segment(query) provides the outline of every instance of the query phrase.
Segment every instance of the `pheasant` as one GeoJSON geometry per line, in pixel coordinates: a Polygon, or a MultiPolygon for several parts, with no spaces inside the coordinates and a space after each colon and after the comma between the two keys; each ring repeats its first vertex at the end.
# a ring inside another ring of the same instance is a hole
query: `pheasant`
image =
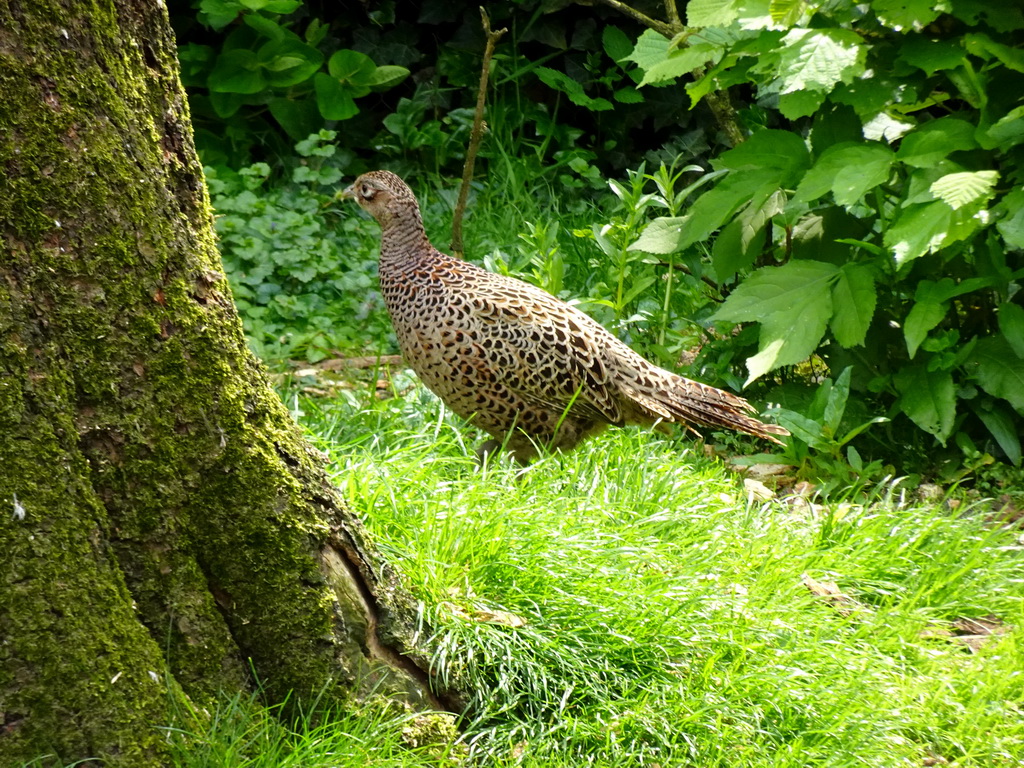
{"type": "Polygon", "coordinates": [[[536,457],[540,446],[567,451],[610,425],[675,423],[739,430],[777,443],[788,432],[781,427],[763,423],[748,414],[755,410],[743,398],[682,377],[651,364],[584,313],[533,285],[493,273],[437,251],[427,239],[416,198],[400,177],[386,170],[362,174],[340,196],[355,199],[381,226],[380,286],[403,356],[415,373],[451,410],[492,436],[477,452],[481,457],[502,446],[524,465],[536,457]]]}

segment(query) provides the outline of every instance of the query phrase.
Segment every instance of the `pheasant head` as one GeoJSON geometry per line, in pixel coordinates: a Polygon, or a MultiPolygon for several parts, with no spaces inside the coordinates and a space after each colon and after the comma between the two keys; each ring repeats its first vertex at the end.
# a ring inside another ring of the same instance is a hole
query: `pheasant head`
{"type": "Polygon", "coordinates": [[[389,171],[379,170],[363,174],[341,193],[341,198],[352,198],[384,228],[412,219],[418,222],[420,218],[417,202],[411,190],[400,177],[389,171]]]}

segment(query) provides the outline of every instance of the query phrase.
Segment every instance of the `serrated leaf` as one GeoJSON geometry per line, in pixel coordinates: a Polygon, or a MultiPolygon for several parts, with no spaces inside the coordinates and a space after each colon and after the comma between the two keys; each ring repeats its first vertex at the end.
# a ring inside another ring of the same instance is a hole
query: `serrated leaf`
{"type": "Polygon", "coordinates": [[[863,344],[875,310],[877,298],[873,274],[870,268],[863,265],[847,263],[840,269],[838,278],[832,288],[833,310],[830,326],[833,334],[840,345],[849,348],[863,344]]]}
{"type": "Polygon", "coordinates": [[[955,151],[974,149],[978,146],[974,137],[975,127],[966,121],[950,117],[945,117],[922,125],[903,137],[897,155],[898,159],[908,165],[915,167],[928,167],[942,160],[955,151]]]}
{"type": "Polygon", "coordinates": [[[1011,302],[1005,302],[999,306],[998,321],[1000,331],[1019,358],[1024,359],[1024,307],[1011,302]]]}
{"type": "Polygon", "coordinates": [[[966,367],[971,376],[985,392],[993,396],[1007,400],[1017,411],[1024,410],[1024,358],[1019,357],[1005,337],[1000,334],[980,339],[967,361],[966,367]]]}
{"type": "Polygon", "coordinates": [[[956,409],[956,392],[951,373],[947,371],[929,371],[925,365],[902,368],[894,377],[894,382],[901,395],[899,403],[901,410],[923,430],[934,435],[944,444],[953,427],[956,409]]]}
{"type": "Polygon", "coordinates": [[[898,218],[884,234],[884,243],[890,249],[898,266],[937,250],[943,245],[951,225],[952,209],[941,200],[930,203],[910,206],[903,209],[898,218]]]}
{"type": "Polygon", "coordinates": [[[728,280],[740,270],[751,266],[763,247],[765,239],[767,222],[773,217],[781,213],[785,204],[785,194],[774,188],[774,184],[759,188],[741,213],[725,226],[715,241],[712,251],[712,263],[718,283],[728,280]]]}
{"type": "Polygon", "coordinates": [[[794,132],[771,129],[765,129],[755,133],[746,141],[720,155],[711,164],[716,168],[725,168],[735,171],[769,170],[775,172],[780,187],[789,187],[794,185],[809,165],[810,156],[805,141],[794,132]]]}
{"type": "Polygon", "coordinates": [[[611,25],[606,25],[602,32],[602,41],[603,49],[610,58],[616,62],[620,62],[626,59],[631,53],[634,47],[633,43],[627,35],[618,27],[611,25]]]}
{"type": "Polygon", "coordinates": [[[839,205],[849,206],[858,202],[868,191],[886,182],[896,155],[886,146],[879,143],[845,142],[830,147],[824,151],[812,169],[805,174],[796,191],[794,199],[798,201],[812,201],[831,191],[839,205]]]}
{"type": "Polygon", "coordinates": [[[940,12],[934,0],[873,0],[871,7],[882,23],[897,31],[914,30],[920,30],[934,21],[939,17],[940,12]]]}
{"type": "Polygon", "coordinates": [[[625,59],[634,62],[646,71],[668,57],[670,42],[668,38],[648,28],[638,39],[633,49],[625,59]]]}
{"type": "Polygon", "coordinates": [[[952,209],[956,210],[976,201],[983,200],[987,201],[992,195],[994,187],[999,177],[998,171],[987,171],[950,173],[935,181],[930,188],[933,195],[947,203],[952,209]]]}
{"type": "Polygon", "coordinates": [[[747,360],[749,375],[747,383],[776,368],[801,362],[811,354],[820,342],[832,312],[832,296],[829,286],[839,269],[833,265],[815,261],[795,260],[778,267],[767,267],[757,270],[738,285],[711,319],[715,321],[745,322],[754,321],[761,323],[760,352],[747,360]]]}
{"type": "Polygon", "coordinates": [[[688,216],[682,217],[660,217],[653,220],[649,223],[636,241],[629,246],[629,250],[637,250],[653,254],[671,254],[680,248],[679,244],[682,240],[684,228],[688,221],[688,216]]]}
{"type": "MultiPolygon", "coordinates": [[[[813,304],[821,294],[831,294],[827,287],[835,278],[839,268],[832,264],[808,260],[794,260],[777,267],[762,267],[741,282],[712,317],[716,321],[743,322],[770,322],[775,316],[793,314],[796,308],[808,302],[813,304]]],[[[828,302],[831,308],[831,299],[829,295],[828,302]]]]}
{"type": "Polygon", "coordinates": [[[731,172],[712,189],[700,196],[691,207],[688,213],[688,220],[679,243],[680,248],[705,240],[716,230],[722,226],[735,212],[755,198],[765,199],[779,188],[778,171],[773,169],[756,169],[741,173],[731,172]]]}
{"type": "Polygon", "coordinates": [[[920,345],[925,339],[930,331],[942,321],[948,312],[948,304],[927,300],[916,302],[908,314],[904,324],[904,334],[909,356],[913,360],[920,345]]]}
{"type": "Polygon", "coordinates": [[[935,40],[927,36],[919,34],[909,34],[904,37],[900,46],[899,58],[924,71],[930,76],[936,72],[942,70],[954,69],[962,64],[965,58],[965,51],[959,41],[941,40],[935,40]]]}
{"type": "Polygon", "coordinates": [[[814,114],[821,107],[827,95],[820,91],[804,90],[790,93],[782,94],[779,99],[779,110],[788,120],[794,120],[814,114]]]}
{"type": "Polygon", "coordinates": [[[738,17],[738,13],[735,0],[689,0],[686,5],[687,26],[692,27],[727,26],[738,17]]]}
{"type": "Polygon", "coordinates": [[[691,72],[716,58],[723,51],[719,46],[708,43],[702,43],[698,42],[683,49],[671,51],[667,57],[649,68],[645,68],[644,76],[638,85],[641,86],[662,83],[676,79],[691,72]]]}
{"type": "Polygon", "coordinates": [[[969,52],[982,58],[988,59],[993,56],[1000,61],[1006,67],[1014,71],[1024,73],[1024,53],[1021,49],[1008,46],[994,41],[987,35],[980,33],[969,33],[964,36],[964,44],[969,52]]]}
{"type": "Polygon", "coordinates": [[[790,93],[807,89],[829,93],[837,83],[850,81],[864,73],[865,48],[860,36],[848,29],[793,29],[783,38],[776,77],[781,81],[781,94],[790,93]]]}

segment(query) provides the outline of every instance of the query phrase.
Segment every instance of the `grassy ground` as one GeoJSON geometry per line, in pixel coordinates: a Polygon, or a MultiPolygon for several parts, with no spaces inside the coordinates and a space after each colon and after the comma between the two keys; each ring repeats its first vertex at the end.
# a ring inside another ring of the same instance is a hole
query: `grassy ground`
{"type": "Polygon", "coordinates": [[[523,471],[501,462],[478,471],[473,456],[474,439],[421,388],[412,388],[404,398],[381,402],[360,394],[318,402],[290,396],[289,402],[337,467],[337,481],[417,595],[436,634],[437,666],[477,689],[474,719],[464,721],[459,744],[411,747],[409,720],[370,713],[340,715],[330,722],[287,729],[254,703],[235,699],[181,756],[180,766],[441,766],[463,760],[481,766],[1010,766],[1024,763],[1024,549],[1019,530],[1004,530],[988,521],[984,509],[916,503],[897,487],[881,487],[867,504],[747,502],[738,479],[691,442],[624,430],[608,432],[572,455],[547,457],[523,471]],[[978,639],[976,652],[955,635],[961,618],[997,616],[996,632],[978,639]],[[846,597],[822,596],[831,580],[846,597]]]}

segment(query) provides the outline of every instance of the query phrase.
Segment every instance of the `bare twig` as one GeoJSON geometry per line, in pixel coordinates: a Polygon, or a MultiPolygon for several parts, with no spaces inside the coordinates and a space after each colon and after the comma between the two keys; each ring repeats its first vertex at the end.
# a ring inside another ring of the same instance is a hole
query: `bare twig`
{"type": "Polygon", "coordinates": [[[482,25],[487,38],[483,57],[476,109],[464,166],[463,176],[458,198],[453,215],[451,250],[460,259],[463,253],[462,220],[472,179],[475,160],[484,129],[484,115],[486,92],[490,66],[495,46],[500,38],[507,32],[507,27],[493,32],[490,27],[490,21],[485,9],[481,6],[482,25]]]}
{"type": "Polygon", "coordinates": [[[662,34],[670,39],[683,30],[682,24],[678,22],[678,13],[675,25],[651,18],[619,0],[600,0],[606,5],[630,17],[644,25],[662,34]]]}
{"type": "Polygon", "coordinates": [[[682,29],[684,25],[682,23],[677,8],[675,0],[664,0],[666,16],[669,24],[675,27],[682,29]]]}

